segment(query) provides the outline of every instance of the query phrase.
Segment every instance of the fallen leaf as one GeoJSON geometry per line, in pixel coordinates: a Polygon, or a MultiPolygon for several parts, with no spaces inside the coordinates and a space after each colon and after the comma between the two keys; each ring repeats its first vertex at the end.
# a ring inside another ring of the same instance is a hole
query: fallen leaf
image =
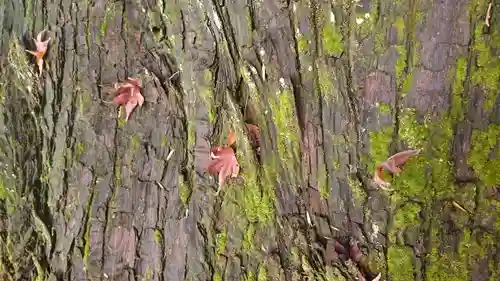
{"type": "Polygon", "coordinates": [[[52,40],[50,36],[46,41],[42,41],[42,37],[43,33],[47,30],[43,29],[45,30],[40,31],[37,36],[36,39],[34,37],[33,39],[35,43],[36,47],[36,51],[34,51],[26,50],[26,51],[34,56],[39,70],[39,76],[41,76],[42,75],[44,58],[43,60],[43,58],[47,50],[49,41],[52,40]]]}
{"type": "Polygon", "coordinates": [[[112,101],[120,105],[124,105],[126,113],[126,120],[128,120],[130,115],[136,106],[142,106],[144,99],[143,95],[141,93],[142,84],[141,80],[128,77],[125,82],[121,83],[115,83],[115,90],[111,93],[118,95],[112,101]]]}
{"type": "MultiPolygon", "coordinates": [[[[250,140],[251,142],[252,148],[259,152],[260,146],[260,130],[258,126],[252,124],[246,123],[245,124],[245,125],[249,133],[250,140]]],[[[233,131],[230,131],[228,135],[227,141],[227,145],[230,146],[234,144],[236,140],[236,139],[235,135],[233,131]]]]}
{"type": "Polygon", "coordinates": [[[401,172],[401,168],[398,167],[401,166],[411,157],[419,154],[421,150],[407,150],[400,152],[393,155],[383,162],[377,166],[373,179],[374,183],[378,185],[384,190],[389,190],[387,191],[393,190],[388,188],[390,185],[390,183],[385,181],[382,177],[382,174],[384,170],[392,174],[398,174],[401,172]]]}
{"type": "Polygon", "coordinates": [[[208,167],[208,172],[214,174],[218,174],[219,187],[216,193],[217,195],[228,177],[237,177],[239,173],[239,165],[233,150],[231,147],[211,147],[210,154],[211,162],[208,167]]]}

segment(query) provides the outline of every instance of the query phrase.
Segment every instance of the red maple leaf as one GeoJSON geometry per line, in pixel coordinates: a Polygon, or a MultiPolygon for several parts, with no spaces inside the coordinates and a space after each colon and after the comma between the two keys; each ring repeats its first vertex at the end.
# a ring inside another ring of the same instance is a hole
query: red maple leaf
{"type": "Polygon", "coordinates": [[[387,188],[391,184],[383,180],[382,176],[383,170],[385,170],[392,174],[400,174],[401,170],[400,166],[404,165],[407,160],[411,157],[419,154],[421,150],[406,150],[395,154],[390,157],[385,161],[378,165],[377,165],[375,173],[373,179],[375,183],[385,190],[392,190],[387,188]]]}
{"type": "Polygon", "coordinates": [[[118,95],[112,101],[120,105],[124,105],[126,113],[126,120],[128,120],[130,115],[136,106],[142,106],[144,99],[143,95],[141,93],[142,84],[141,80],[128,77],[125,82],[121,83],[115,83],[115,89],[112,93],[118,95]]]}
{"type": "Polygon", "coordinates": [[[26,51],[34,56],[39,69],[39,76],[41,76],[42,75],[44,58],[43,60],[43,58],[47,50],[49,41],[52,40],[50,36],[46,41],[42,41],[42,36],[45,31],[45,29],[38,33],[38,34],[36,38],[37,39],[33,38],[34,41],[36,46],[36,51],[34,51],[26,50],[26,51]]]}
{"type": "Polygon", "coordinates": [[[216,193],[216,195],[220,192],[221,188],[229,176],[230,177],[236,178],[239,173],[239,165],[233,150],[231,147],[220,147],[216,146],[211,148],[210,153],[211,161],[208,167],[208,172],[214,174],[218,174],[218,181],[219,187],[216,193]]]}

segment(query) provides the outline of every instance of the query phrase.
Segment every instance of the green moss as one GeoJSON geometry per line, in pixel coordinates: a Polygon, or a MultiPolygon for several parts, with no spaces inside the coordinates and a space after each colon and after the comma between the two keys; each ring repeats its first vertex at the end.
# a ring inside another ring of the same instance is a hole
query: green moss
{"type": "Polygon", "coordinates": [[[500,58],[497,54],[497,49],[500,48],[500,29],[492,27],[492,35],[483,34],[483,29],[485,25],[484,20],[478,20],[478,18],[483,16],[489,2],[476,0],[478,1],[472,1],[469,5],[469,10],[473,18],[477,19],[477,23],[474,30],[474,44],[472,48],[473,52],[477,54],[475,62],[475,66],[472,67],[472,73],[471,78],[472,82],[482,88],[486,97],[484,108],[488,111],[492,109],[499,91],[500,69],[500,58]]]}
{"type": "Polygon", "coordinates": [[[125,111],[123,106],[119,106],[118,109],[118,122],[117,127],[120,129],[124,128],[125,124],[126,126],[127,120],[125,118],[125,111]]]}
{"type": "Polygon", "coordinates": [[[326,172],[327,171],[323,171],[318,174],[318,188],[320,192],[320,196],[325,199],[329,197],[330,193],[331,190],[329,185],[328,184],[328,176],[326,172]]]}
{"type": "Polygon", "coordinates": [[[387,40],[386,39],[387,35],[384,29],[381,31],[377,31],[374,36],[374,51],[376,54],[380,54],[384,52],[386,49],[387,40]]]}
{"type": "Polygon", "coordinates": [[[408,72],[410,73],[407,73],[403,81],[402,88],[400,92],[401,97],[407,96],[406,95],[412,86],[413,81],[414,77],[413,76],[413,72],[408,72]]]}
{"type": "MultiPolygon", "coordinates": [[[[404,281],[413,280],[414,268],[412,258],[413,260],[413,252],[410,248],[399,246],[391,246],[388,250],[388,267],[391,280],[396,281],[404,281]]],[[[428,279],[431,280],[439,280],[437,279],[428,279]]]]}
{"type": "Polygon", "coordinates": [[[455,71],[453,87],[452,91],[452,106],[451,115],[454,121],[458,121],[462,120],[464,116],[465,105],[463,97],[464,87],[464,83],[466,78],[467,64],[467,58],[462,57],[458,59],[456,64],[455,71]]]}
{"type": "Polygon", "coordinates": [[[191,195],[191,190],[190,186],[181,179],[180,178],[179,193],[179,197],[181,202],[185,205],[187,204],[191,195]]]}
{"type": "Polygon", "coordinates": [[[362,186],[361,182],[359,180],[355,179],[352,179],[354,178],[350,176],[348,177],[347,178],[347,182],[353,194],[355,201],[361,204],[365,201],[367,193],[366,195],[366,193],[362,186]]]}
{"type": "Polygon", "coordinates": [[[256,222],[266,224],[272,221],[274,214],[274,190],[271,185],[264,185],[262,192],[258,185],[254,182],[245,182],[243,190],[244,197],[243,198],[243,209],[245,216],[249,222],[256,222]]]}
{"type": "Polygon", "coordinates": [[[168,141],[166,135],[162,135],[161,140],[161,144],[160,144],[162,148],[166,148],[168,145],[168,141]]]}
{"type": "Polygon", "coordinates": [[[297,40],[297,44],[299,53],[303,53],[307,51],[308,49],[308,42],[304,35],[297,35],[296,40],[297,40]]]}
{"type": "Polygon", "coordinates": [[[257,277],[257,281],[266,281],[267,279],[267,271],[264,264],[260,264],[257,277]]]}
{"type": "Polygon", "coordinates": [[[393,26],[397,31],[397,35],[399,42],[403,42],[404,41],[406,36],[405,27],[405,20],[401,17],[399,17],[394,21],[393,26]]]}
{"type": "Polygon", "coordinates": [[[395,47],[397,52],[399,56],[396,62],[395,67],[395,74],[397,81],[397,83],[398,87],[402,87],[404,83],[404,75],[406,70],[407,64],[406,59],[407,61],[407,51],[405,46],[403,45],[396,45],[395,47]]]}
{"type": "Polygon", "coordinates": [[[90,237],[91,223],[91,212],[92,208],[91,207],[93,203],[94,198],[94,194],[95,193],[91,192],[91,196],[88,202],[86,210],[85,225],[85,230],[83,239],[84,243],[83,250],[83,258],[85,266],[84,267],[85,271],[88,267],[88,260],[90,253],[90,248],[91,240],[90,242],[91,235],[90,237]]]}
{"type": "Polygon", "coordinates": [[[141,141],[140,137],[137,135],[133,135],[131,139],[131,143],[130,146],[133,151],[137,150],[140,147],[141,141]]]}
{"type": "Polygon", "coordinates": [[[155,229],[154,233],[155,241],[158,244],[162,244],[163,240],[163,234],[161,230],[159,229],[155,229]]]}
{"type": "Polygon", "coordinates": [[[392,140],[393,128],[391,127],[385,127],[378,131],[374,131],[369,133],[370,139],[370,150],[372,158],[372,164],[376,163],[380,163],[386,160],[389,156],[389,146],[392,140]]]}
{"type": "Polygon", "coordinates": [[[325,53],[328,55],[338,56],[343,50],[342,36],[339,31],[337,27],[332,23],[326,23],[323,28],[322,31],[322,42],[324,49],[325,53]]]}
{"type": "Polygon", "coordinates": [[[222,277],[221,273],[217,271],[215,272],[214,272],[212,277],[212,281],[221,281],[223,280],[222,277]]]}
{"type": "Polygon", "coordinates": [[[471,142],[472,146],[468,159],[468,163],[474,170],[476,174],[483,182],[487,186],[492,186],[500,184],[500,153],[497,149],[496,153],[490,161],[490,151],[498,144],[498,140],[500,137],[500,125],[496,124],[493,124],[488,127],[486,131],[474,130],[472,134],[471,142]]]}
{"type": "Polygon", "coordinates": [[[244,281],[254,281],[256,280],[254,272],[250,271],[246,273],[244,277],[244,281]]]}
{"type": "Polygon", "coordinates": [[[106,3],[106,5],[105,12],[103,21],[100,28],[100,32],[98,38],[98,40],[101,40],[105,38],[106,33],[109,21],[113,16],[114,18],[115,9],[116,11],[114,2],[109,2],[111,3],[109,7],[106,3]]]}
{"type": "Polygon", "coordinates": [[[401,228],[403,228],[409,226],[416,225],[419,223],[419,219],[418,214],[419,213],[421,209],[419,205],[417,204],[409,203],[407,204],[406,204],[396,212],[396,214],[394,217],[394,227],[401,228]]]}
{"type": "Polygon", "coordinates": [[[389,114],[387,115],[391,114],[391,106],[387,104],[383,103],[378,103],[377,101],[376,106],[378,109],[380,113],[385,114],[389,114]]]}
{"type": "Polygon", "coordinates": [[[254,224],[253,223],[249,223],[247,227],[244,234],[242,247],[243,247],[244,250],[247,251],[253,248],[253,240],[255,235],[256,229],[254,224]]]}
{"type": "Polygon", "coordinates": [[[194,147],[196,142],[196,126],[194,121],[190,120],[188,120],[187,128],[188,134],[188,138],[187,143],[188,141],[188,147],[194,147]]]}
{"type": "Polygon", "coordinates": [[[221,232],[216,234],[216,255],[217,257],[224,253],[226,248],[228,236],[227,238],[227,229],[225,229],[221,232]]]}
{"type": "Polygon", "coordinates": [[[115,186],[120,186],[121,184],[121,164],[119,158],[117,157],[116,161],[115,159],[114,174],[115,186]]]}
{"type": "MultiPolygon", "coordinates": [[[[279,158],[288,171],[297,171],[296,163],[298,163],[300,140],[299,141],[300,134],[295,111],[295,103],[293,95],[288,89],[277,93],[278,97],[270,100],[270,103],[272,111],[274,124],[275,124],[277,133],[276,138],[278,149],[279,158]]],[[[290,179],[292,186],[296,186],[296,178],[290,179]]],[[[295,175],[293,172],[291,175],[295,175]]]]}
{"type": "Polygon", "coordinates": [[[400,118],[400,124],[398,133],[401,139],[403,139],[410,147],[414,149],[423,148],[427,141],[427,137],[429,134],[429,130],[425,124],[421,124],[416,121],[416,113],[415,109],[408,108],[401,111],[400,118]]]}
{"type": "Polygon", "coordinates": [[[433,241],[437,245],[433,248],[429,258],[429,265],[426,271],[427,280],[436,280],[457,281],[470,280],[469,267],[469,262],[468,258],[470,245],[470,233],[465,230],[465,236],[461,243],[458,255],[450,252],[439,253],[438,247],[439,241],[433,241]]]}

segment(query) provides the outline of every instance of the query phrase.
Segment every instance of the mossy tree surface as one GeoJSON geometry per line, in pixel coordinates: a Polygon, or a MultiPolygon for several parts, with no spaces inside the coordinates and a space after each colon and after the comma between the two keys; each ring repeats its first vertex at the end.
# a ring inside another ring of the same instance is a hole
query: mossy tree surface
{"type": "MultiPolygon", "coordinates": [[[[323,263],[323,238],[350,233],[366,245],[371,266],[393,280],[499,280],[500,199],[498,194],[500,118],[500,22],[495,11],[485,23],[489,2],[481,0],[436,2],[427,0],[393,1],[231,1],[170,1],[4,0],[0,2],[0,215],[0,279],[8,280],[352,280],[359,274],[351,265],[323,263]],[[223,144],[229,130],[245,136],[243,121],[259,125],[263,136],[260,166],[244,137],[236,139],[242,180],[232,181],[215,197],[216,180],[205,173],[209,146],[223,144]],[[422,148],[422,154],[408,162],[402,174],[391,179],[395,191],[389,194],[373,188],[370,177],[376,163],[405,148],[422,148]],[[111,102],[112,84],[129,76],[141,78],[146,102],[125,121],[123,111],[111,102]],[[33,59],[23,49],[33,49],[32,37],[44,28],[52,39],[41,78],[37,74],[33,59]]],[[[500,10],[498,1],[493,3],[492,11],[500,10]]]]}

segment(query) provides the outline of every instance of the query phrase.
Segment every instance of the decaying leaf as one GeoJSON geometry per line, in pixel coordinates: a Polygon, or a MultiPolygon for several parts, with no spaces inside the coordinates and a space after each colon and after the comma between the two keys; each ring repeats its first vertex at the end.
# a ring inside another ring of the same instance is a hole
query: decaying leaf
{"type": "Polygon", "coordinates": [[[44,41],[42,41],[42,36],[46,30],[45,29],[41,31],[37,34],[36,40],[34,37],[33,39],[35,43],[36,47],[36,51],[34,51],[26,50],[26,51],[34,56],[39,70],[39,76],[43,75],[42,74],[43,68],[44,56],[47,50],[49,41],[51,40],[51,37],[44,41]]]}
{"type": "Polygon", "coordinates": [[[221,188],[229,176],[230,177],[236,178],[239,173],[239,165],[233,150],[231,147],[216,147],[211,147],[210,154],[211,161],[208,167],[208,172],[214,174],[218,174],[219,186],[216,195],[220,192],[221,188]]]}
{"type": "MultiPolygon", "coordinates": [[[[249,133],[249,135],[252,147],[254,149],[258,152],[260,151],[260,130],[258,126],[252,124],[246,123],[245,124],[245,125],[249,133]]],[[[228,135],[227,142],[227,146],[231,146],[235,143],[236,139],[234,131],[230,131],[228,135]]]]}
{"type": "Polygon", "coordinates": [[[401,166],[411,157],[419,154],[421,150],[406,150],[395,154],[390,157],[385,161],[378,165],[377,165],[375,173],[373,179],[374,183],[381,187],[384,190],[390,191],[393,189],[388,188],[390,185],[390,183],[383,180],[382,175],[383,169],[392,174],[398,174],[401,172],[401,168],[398,167],[401,166]]]}
{"type": "Polygon", "coordinates": [[[118,95],[112,101],[120,105],[124,105],[126,114],[126,120],[128,120],[130,115],[136,106],[142,106],[144,99],[143,95],[141,93],[142,84],[141,80],[128,77],[125,82],[121,83],[115,83],[115,88],[112,94],[118,95]]]}

